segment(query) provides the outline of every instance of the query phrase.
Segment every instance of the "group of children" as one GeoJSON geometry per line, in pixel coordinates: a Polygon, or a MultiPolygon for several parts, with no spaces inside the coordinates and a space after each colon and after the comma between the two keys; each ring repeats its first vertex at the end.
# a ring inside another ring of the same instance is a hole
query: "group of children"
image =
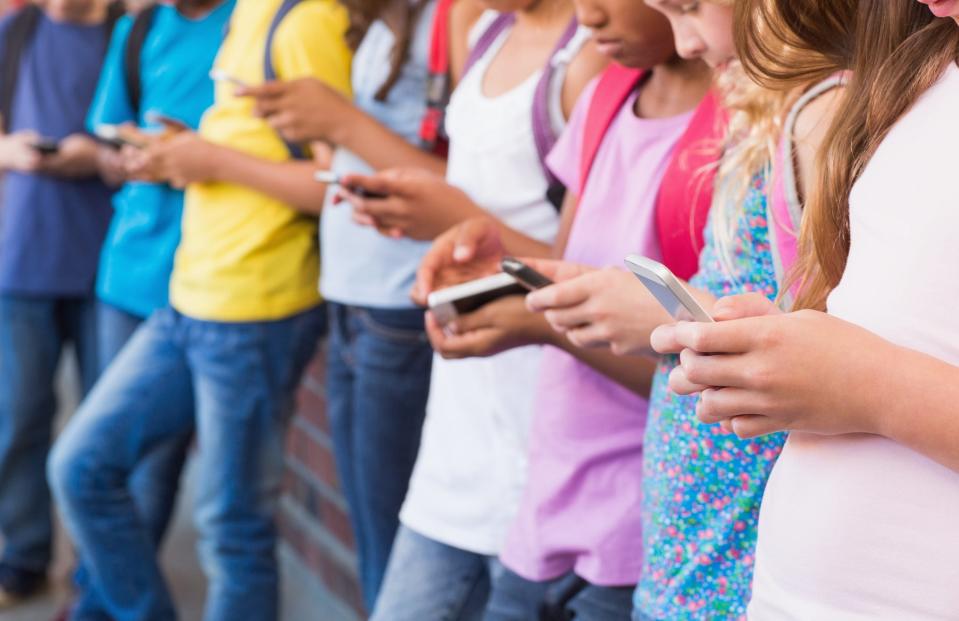
{"type": "Polygon", "coordinates": [[[376,621],[915,619],[933,621],[959,617],[956,517],[959,512],[959,334],[950,309],[956,290],[951,144],[959,140],[959,0],[342,0],[177,0],[128,13],[106,0],[42,0],[0,22],[0,168],[4,169],[0,239],[0,605],[13,605],[41,590],[51,558],[51,492],[78,554],[73,621],[164,621],[178,615],[156,559],[191,445],[197,462],[195,510],[201,562],[209,581],[206,621],[273,620],[279,616],[275,523],[286,427],[302,373],[325,334],[328,410],[340,479],[349,505],[365,606],[376,621]],[[502,297],[444,324],[424,309],[432,292],[498,272],[505,256],[518,257],[554,282],[527,295],[502,297]],[[621,263],[631,253],[663,262],[716,321],[678,323],[621,263]],[[77,353],[86,398],[51,449],[55,370],[67,344],[77,353]]]}

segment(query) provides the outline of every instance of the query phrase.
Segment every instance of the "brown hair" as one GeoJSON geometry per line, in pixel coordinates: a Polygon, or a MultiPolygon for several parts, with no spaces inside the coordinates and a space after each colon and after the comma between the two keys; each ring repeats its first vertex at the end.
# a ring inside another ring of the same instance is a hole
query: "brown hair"
{"type": "Polygon", "coordinates": [[[751,74],[768,85],[788,84],[830,71],[829,65],[818,66],[797,60],[803,49],[817,51],[831,64],[853,71],[843,98],[820,154],[820,182],[807,199],[800,235],[800,254],[795,276],[802,285],[795,308],[825,309],[826,298],[843,276],[850,246],[849,199],[851,189],[892,127],[939,78],[948,63],[959,61],[959,30],[953,20],[935,18],[924,5],[912,0],[855,1],[855,20],[848,13],[848,3],[831,0],[743,0],[757,9],[740,24],[738,36],[748,51],[745,57],[751,74]],[[855,24],[844,41],[822,35],[825,25],[855,24]]]}
{"type": "MultiPolygon", "coordinates": [[[[397,35],[391,57],[391,67],[387,78],[378,90],[375,96],[376,101],[385,102],[402,73],[403,66],[407,61],[412,47],[416,29],[423,13],[431,0],[416,0],[412,2],[405,0],[406,4],[406,12],[400,31],[397,35]]],[[[350,24],[345,35],[347,43],[354,51],[358,48],[370,26],[386,12],[393,0],[341,0],[341,4],[346,8],[350,18],[350,24]]]]}

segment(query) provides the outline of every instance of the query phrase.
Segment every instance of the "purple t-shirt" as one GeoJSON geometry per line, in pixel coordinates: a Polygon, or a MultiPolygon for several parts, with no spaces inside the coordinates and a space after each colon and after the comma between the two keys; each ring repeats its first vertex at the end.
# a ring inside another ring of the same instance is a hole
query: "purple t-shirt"
{"type": "MultiPolygon", "coordinates": [[[[593,584],[608,586],[634,585],[639,578],[642,561],[642,540],[640,514],[642,494],[642,453],[647,401],[556,348],[548,348],[544,351],[530,445],[529,480],[521,507],[501,557],[507,566],[525,578],[541,582],[573,571],[593,584]]],[[[692,113],[665,119],[640,119],[633,112],[636,95],[630,97],[610,128],[596,156],[566,248],[565,260],[601,267],[622,266],[625,255],[635,253],[660,259],[655,217],[655,200],[674,146],[686,128],[692,113]]],[[[548,160],[549,167],[568,188],[579,188],[584,124],[596,85],[596,81],[585,90],[565,131],[548,160]]]]}
{"type": "MultiPolygon", "coordinates": [[[[66,180],[44,175],[11,173],[4,178],[0,225],[0,293],[53,296],[82,296],[92,294],[100,250],[112,214],[111,191],[97,178],[66,180]]],[[[32,130],[45,137],[59,141],[72,134],[84,133],[86,113],[94,94],[108,41],[107,27],[103,25],[82,25],[55,22],[44,16],[40,20],[33,38],[24,49],[11,117],[11,132],[32,130]]],[[[10,31],[11,18],[7,17],[0,25],[0,47],[10,31]]]]}

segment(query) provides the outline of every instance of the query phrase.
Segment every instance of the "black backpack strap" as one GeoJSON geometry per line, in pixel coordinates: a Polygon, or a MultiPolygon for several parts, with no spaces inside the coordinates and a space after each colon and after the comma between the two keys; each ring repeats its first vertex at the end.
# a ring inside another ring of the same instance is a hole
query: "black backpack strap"
{"type": "MultiPolygon", "coordinates": [[[[264,79],[268,82],[278,79],[273,57],[273,43],[276,32],[286,17],[303,0],[284,0],[275,15],[268,31],[265,49],[264,60],[264,79]]],[[[302,160],[309,159],[305,151],[302,146],[283,140],[292,157],[297,160],[302,160]]]]}
{"type": "Polygon", "coordinates": [[[3,133],[9,133],[11,126],[13,102],[17,88],[23,53],[33,37],[42,16],[42,10],[34,4],[28,4],[15,15],[11,19],[7,32],[0,62],[0,115],[2,115],[2,127],[3,133]]]}
{"type": "Polygon", "coordinates": [[[153,5],[139,12],[136,16],[130,30],[123,53],[123,70],[131,108],[135,115],[139,115],[142,98],[141,58],[144,45],[153,23],[157,10],[157,5],[153,5]]]}
{"type": "Polygon", "coordinates": [[[121,0],[116,0],[108,5],[106,24],[106,31],[108,42],[111,36],[117,22],[127,13],[125,3],[121,0]]]}

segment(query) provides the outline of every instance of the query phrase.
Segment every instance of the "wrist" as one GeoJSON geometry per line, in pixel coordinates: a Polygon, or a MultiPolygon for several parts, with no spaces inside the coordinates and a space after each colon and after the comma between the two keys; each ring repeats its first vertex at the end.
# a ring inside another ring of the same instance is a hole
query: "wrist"
{"type": "Polygon", "coordinates": [[[330,142],[335,146],[342,147],[354,152],[357,150],[354,145],[355,137],[361,134],[360,128],[371,119],[351,105],[344,105],[343,110],[342,121],[335,124],[324,139],[330,142]]]}
{"type": "Polygon", "coordinates": [[[908,351],[886,342],[885,354],[863,356],[868,362],[862,370],[859,385],[867,388],[862,392],[868,397],[851,404],[854,410],[854,432],[867,433],[893,439],[898,435],[898,423],[904,418],[899,415],[897,406],[903,394],[902,385],[912,383],[907,376],[912,369],[907,361],[908,351]],[[898,364],[892,365],[888,364],[888,360],[896,360],[898,364]]]}

